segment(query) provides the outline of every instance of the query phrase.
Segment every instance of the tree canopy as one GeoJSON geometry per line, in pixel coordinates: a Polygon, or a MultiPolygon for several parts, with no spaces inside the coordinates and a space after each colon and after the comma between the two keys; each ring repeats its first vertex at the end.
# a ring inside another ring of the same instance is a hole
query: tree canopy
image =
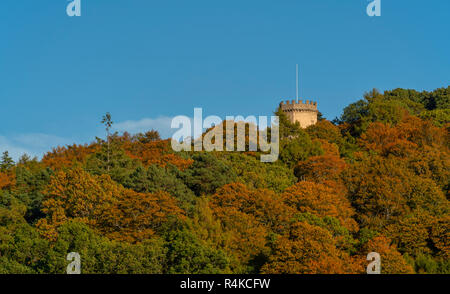
{"type": "Polygon", "coordinates": [[[16,163],[5,149],[0,160],[0,273],[64,273],[68,263],[66,257],[69,252],[78,252],[82,257],[82,273],[173,273],[178,274],[244,273],[293,274],[364,273],[367,265],[366,254],[374,251],[381,254],[381,273],[450,273],[450,180],[450,106],[450,86],[429,92],[404,89],[396,89],[382,93],[376,90],[365,93],[363,98],[347,106],[340,117],[330,121],[321,116],[316,124],[303,129],[296,123],[291,123],[280,109],[274,111],[280,118],[280,156],[276,163],[264,163],[259,160],[260,152],[174,152],[168,140],[163,140],[155,129],[137,135],[112,133],[112,115],[108,113],[101,120],[106,130],[106,137],[84,145],[58,146],[39,159],[23,155],[16,163]]]}

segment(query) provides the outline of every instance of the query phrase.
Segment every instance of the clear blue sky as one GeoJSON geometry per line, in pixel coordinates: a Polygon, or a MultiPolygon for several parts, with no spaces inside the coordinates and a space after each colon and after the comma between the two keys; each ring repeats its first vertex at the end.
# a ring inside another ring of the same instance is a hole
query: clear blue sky
{"type": "Polygon", "coordinates": [[[270,115],[281,99],[293,98],[295,94],[295,64],[299,63],[301,71],[301,97],[318,101],[320,111],[329,119],[338,116],[346,105],[361,98],[363,93],[373,88],[384,90],[398,87],[428,90],[450,85],[450,0],[382,0],[382,16],[371,18],[366,14],[367,0],[237,0],[152,1],[148,0],[82,0],[82,16],[70,18],[66,14],[67,0],[1,0],[0,5],[0,152],[7,149],[16,157],[23,152],[39,155],[52,146],[69,143],[86,143],[103,134],[99,121],[106,111],[110,111],[119,129],[128,128],[133,132],[148,127],[157,127],[166,135],[169,118],[178,115],[193,116],[193,107],[203,107],[205,115],[270,115]]]}

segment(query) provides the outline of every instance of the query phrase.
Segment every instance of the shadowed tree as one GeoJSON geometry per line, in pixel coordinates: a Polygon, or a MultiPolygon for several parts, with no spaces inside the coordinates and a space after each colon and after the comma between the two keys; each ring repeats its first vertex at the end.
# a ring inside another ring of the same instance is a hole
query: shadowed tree
{"type": "Polygon", "coordinates": [[[6,152],[3,152],[0,163],[0,171],[4,172],[9,170],[10,168],[14,166],[14,162],[12,158],[9,156],[9,152],[8,151],[4,151],[6,152]]]}
{"type": "Polygon", "coordinates": [[[109,173],[109,167],[110,149],[109,147],[110,143],[110,130],[112,126],[113,122],[111,116],[111,115],[108,111],[102,118],[102,119],[101,123],[105,125],[105,127],[107,134],[107,170],[109,173]]]}

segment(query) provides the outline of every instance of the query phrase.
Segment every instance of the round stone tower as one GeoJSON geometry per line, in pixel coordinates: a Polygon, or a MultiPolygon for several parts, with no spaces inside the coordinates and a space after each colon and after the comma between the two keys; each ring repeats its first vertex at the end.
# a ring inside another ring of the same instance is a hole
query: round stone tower
{"type": "Polygon", "coordinates": [[[285,113],[288,118],[292,123],[299,122],[301,127],[305,128],[311,125],[314,125],[317,121],[318,111],[317,106],[317,102],[306,100],[305,104],[300,99],[298,103],[294,100],[290,101],[289,100],[280,103],[280,109],[285,113]]]}

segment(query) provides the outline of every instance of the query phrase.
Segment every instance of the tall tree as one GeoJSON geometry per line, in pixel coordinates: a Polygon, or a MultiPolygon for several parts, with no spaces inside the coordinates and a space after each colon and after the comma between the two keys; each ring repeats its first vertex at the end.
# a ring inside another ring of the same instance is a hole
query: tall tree
{"type": "Polygon", "coordinates": [[[9,152],[8,151],[4,151],[1,158],[0,165],[0,170],[4,172],[10,169],[14,164],[14,163],[13,159],[9,156],[9,152]]]}
{"type": "Polygon", "coordinates": [[[105,125],[105,127],[107,134],[107,170],[109,173],[109,167],[110,149],[109,147],[110,143],[110,130],[113,124],[112,118],[110,113],[108,111],[102,118],[102,119],[101,123],[105,125]]]}

